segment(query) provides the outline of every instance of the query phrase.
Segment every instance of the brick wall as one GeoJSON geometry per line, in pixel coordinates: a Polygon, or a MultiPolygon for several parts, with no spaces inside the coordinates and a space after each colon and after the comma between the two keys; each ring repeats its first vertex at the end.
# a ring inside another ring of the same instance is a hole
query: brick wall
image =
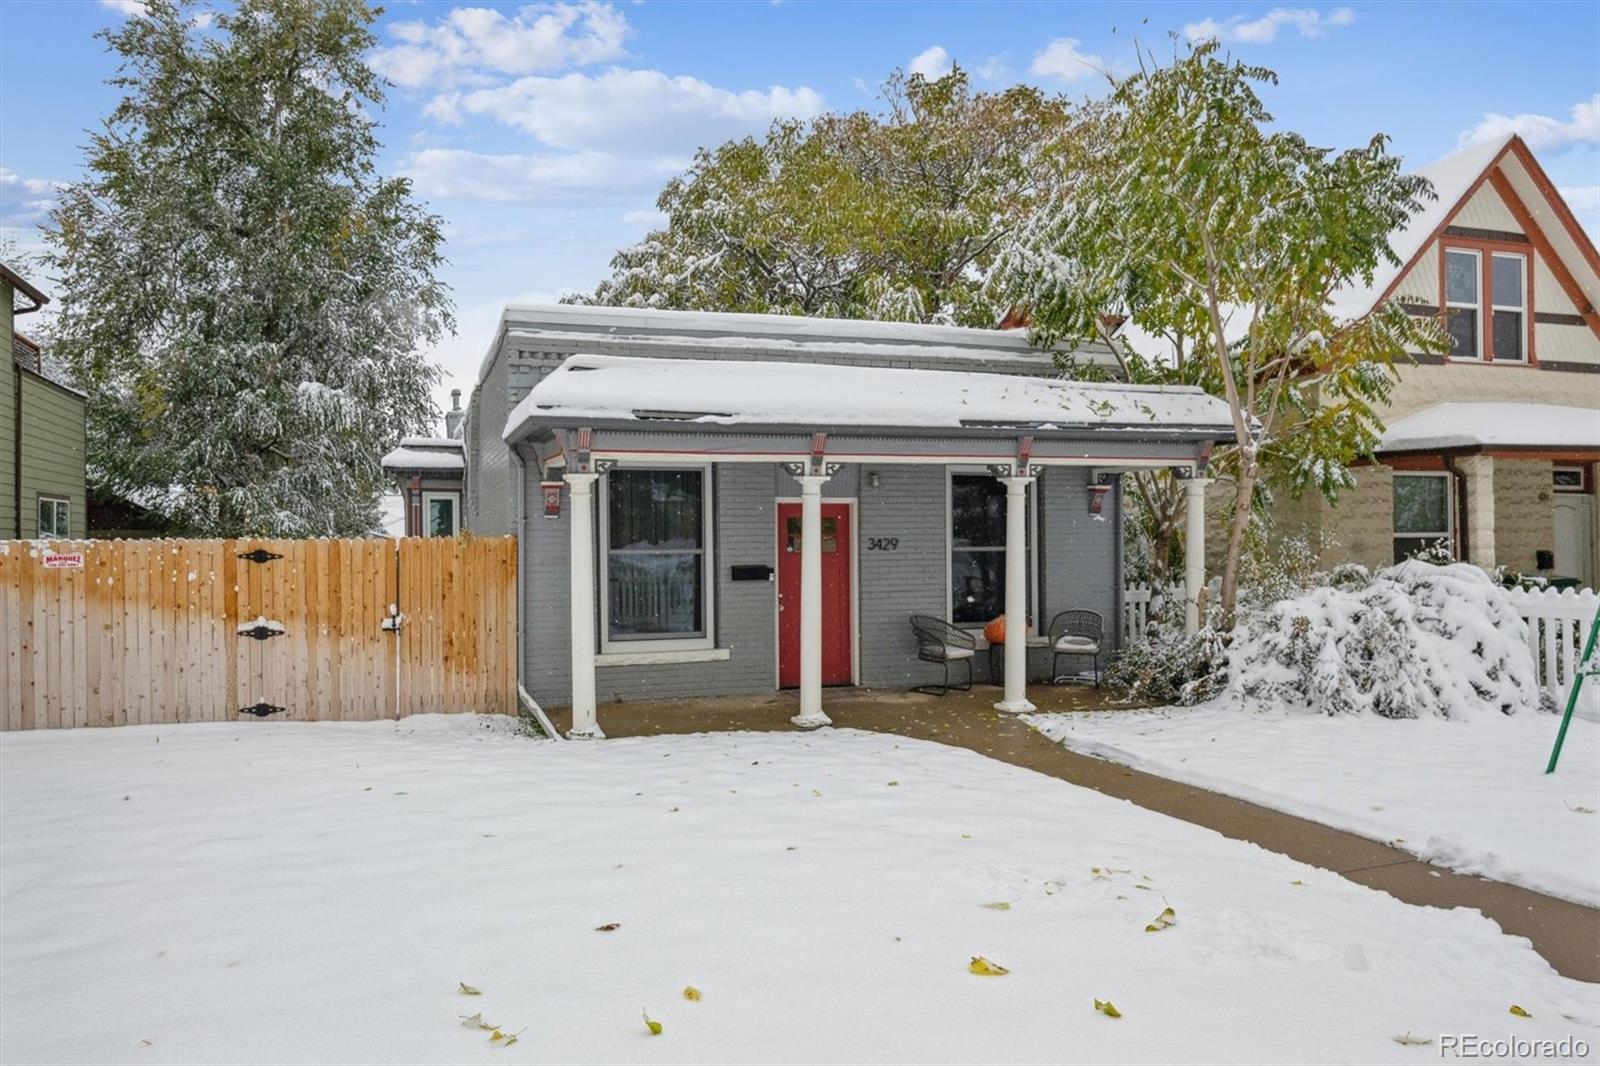
{"type": "Polygon", "coordinates": [[[1496,562],[1522,573],[1536,573],[1536,551],[1554,548],[1553,504],[1551,500],[1552,465],[1549,461],[1498,458],[1494,460],[1494,515],[1496,562]]]}

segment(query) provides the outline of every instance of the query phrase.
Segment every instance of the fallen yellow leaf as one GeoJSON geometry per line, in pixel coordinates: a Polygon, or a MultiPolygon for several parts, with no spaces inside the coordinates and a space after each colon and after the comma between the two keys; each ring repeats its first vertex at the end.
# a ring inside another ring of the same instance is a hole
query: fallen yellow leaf
{"type": "Polygon", "coordinates": [[[462,994],[472,996],[477,996],[482,994],[480,990],[463,982],[459,982],[459,989],[462,994]]]}
{"type": "Polygon", "coordinates": [[[1144,928],[1146,932],[1158,932],[1166,929],[1176,924],[1176,916],[1175,911],[1172,907],[1168,906],[1144,928]]]}
{"type": "Polygon", "coordinates": [[[661,1035],[663,1031],[663,1027],[661,1023],[654,1019],[650,1018],[647,1011],[643,1011],[644,1021],[648,1031],[652,1035],[661,1035]]]}
{"type": "Polygon", "coordinates": [[[1094,1010],[1114,1019],[1122,1018],[1121,1014],[1111,1001],[1102,1001],[1094,998],[1094,1010]]]}
{"type": "Polygon", "coordinates": [[[692,986],[686,986],[683,991],[683,996],[686,1000],[693,1001],[699,1001],[702,997],[702,993],[696,988],[692,986]]]}
{"type": "Polygon", "coordinates": [[[1009,901],[996,901],[982,904],[983,908],[994,910],[1007,911],[1012,908],[1009,901]]]}
{"type": "Polygon", "coordinates": [[[1509,1009],[1509,1013],[1516,1016],[1531,1019],[1533,1015],[1520,1006],[1516,1004],[1512,1004],[1509,1009]]]}
{"type": "Polygon", "coordinates": [[[969,964],[969,972],[975,975],[986,976],[999,976],[1008,974],[1010,970],[980,956],[974,956],[969,964]]]}

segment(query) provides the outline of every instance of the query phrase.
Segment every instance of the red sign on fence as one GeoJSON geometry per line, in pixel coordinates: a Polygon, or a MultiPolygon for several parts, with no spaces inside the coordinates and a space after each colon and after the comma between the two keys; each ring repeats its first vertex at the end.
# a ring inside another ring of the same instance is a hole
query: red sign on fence
{"type": "Polygon", "coordinates": [[[43,556],[43,567],[49,569],[75,569],[83,567],[83,554],[78,552],[69,553],[53,552],[46,552],[43,556]]]}

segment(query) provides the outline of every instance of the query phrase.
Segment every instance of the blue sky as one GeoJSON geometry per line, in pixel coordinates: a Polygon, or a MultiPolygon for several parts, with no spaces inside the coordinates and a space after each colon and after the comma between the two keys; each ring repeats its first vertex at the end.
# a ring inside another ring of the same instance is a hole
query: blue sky
{"type": "MultiPolygon", "coordinates": [[[[702,145],[761,130],[776,117],[873,106],[876,87],[895,66],[937,73],[956,60],[985,88],[1028,81],[1076,97],[1103,91],[1096,68],[1125,72],[1133,62],[1135,42],[1170,51],[1167,33],[1219,35],[1234,53],[1277,70],[1282,82],[1266,96],[1279,121],[1323,145],[1344,148],[1385,132],[1406,160],[1420,166],[1481,135],[1513,128],[1522,132],[1591,232],[1600,231],[1600,3],[1274,5],[1231,2],[1088,4],[868,3],[454,3],[387,4],[373,63],[395,83],[384,114],[385,168],[412,176],[418,192],[447,223],[450,282],[458,305],[460,332],[436,353],[454,384],[469,388],[502,303],[594,286],[616,247],[637,240],[652,224],[654,193],[702,145]]],[[[138,0],[9,1],[0,10],[0,233],[30,246],[55,184],[77,177],[84,133],[113,107],[112,62],[94,31],[138,14],[138,0]]]]}

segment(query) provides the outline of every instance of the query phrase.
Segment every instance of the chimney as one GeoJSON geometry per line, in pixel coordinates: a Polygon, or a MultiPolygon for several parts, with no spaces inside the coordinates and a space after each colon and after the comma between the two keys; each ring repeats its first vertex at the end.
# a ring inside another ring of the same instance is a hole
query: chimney
{"type": "Polygon", "coordinates": [[[452,407],[445,415],[446,436],[453,439],[461,437],[461,424],[464,418],[464,412],[460,405],[461,390],[457,389],[452,389],[451,394],[452,407]]]}

